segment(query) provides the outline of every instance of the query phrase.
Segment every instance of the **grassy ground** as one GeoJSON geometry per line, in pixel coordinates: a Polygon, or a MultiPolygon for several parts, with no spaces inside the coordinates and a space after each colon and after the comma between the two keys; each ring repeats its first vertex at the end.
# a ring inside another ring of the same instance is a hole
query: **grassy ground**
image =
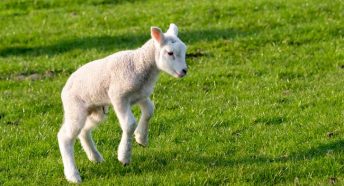
{"type": "MultiPolygon", "coordinates": [[[[51,0],[1,0],[0,8],[0,185],[59,185],[69,184],[64,180],[62,164],[58,148],[56,135],[63,118],[60,97],[60,92],[68,76],[81,65],[89,61],[100,58],[120,50],[138,47],[150,37],[149,28],[153,25],[159,26],[165,30],[172,21],[180,27],[180,37],[188,46],[189,75],[180,81],[162,73],[152,98],[156,106],[156,111],[150,127],[150,146],[144,149],[134,144],[132,165],[123,168],[116,159],[116,151],[120,136],[120,129],[113,113],[94,133],[95,140],[106,161],[101,164],[94,164],[88,161],[78,142],[75,155],[85,185],[217,185],[221,184],[236,185],[319,185],[344,184],[344,90],[344,3],[340,0],[327,1],[319,0],[279,0],[237,1],[231,0],[153,1],[89,0],[85,1],[51,0]]],[[[134,108],[135,114],[139,114],[138,109],[134,108]]]]}

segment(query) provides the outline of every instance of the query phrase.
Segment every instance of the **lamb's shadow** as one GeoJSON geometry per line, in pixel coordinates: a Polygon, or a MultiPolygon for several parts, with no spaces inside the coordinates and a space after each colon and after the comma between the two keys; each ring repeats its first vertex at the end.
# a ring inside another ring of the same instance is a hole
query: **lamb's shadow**
{"type": "MultiPolygon", "coordinates": [[[[54,44],[49,45],[45,46],[29,46],[20,44],[16,46],[10,46],[0,49],[0,57],[17,56],[21,55],[26,56],[36,56],[45,55],[52,56],[62,54],[69,51],[76,49],[86,50],[93,49],[112,52],[125,49],[129,49],[136,48],[140,46],[151,37],[148,32],[144,34],[142,33],[132,33],[113,36],[114,35],[93,36],[69,39],[60,41],[54,44]]],[[[181,39],[187,44],[191,44],[200,41],[209,41],[223,39],[233,39],[239,37],[244,37],[248,35],[252,34],[252,32],[245,32],[237,30],[231,29],[213,29],[209,30],[205,30],[189,31],[181,32],[180,35],[181,39]]]]}
{"type": "Polygon", "coordinates": [[[280,158],[276,160],[281,161],[285,161],[292,160],[297,161],[310,160],[319,157],[326,156],[330,156],[338,154],[338,153],[343,154],[344,152],[344,140],[338,140],[328,143],[324,143],[312,148],[308,149],[304,151],[291,153],[287,158],[280,158]]]}
{"type": "Polygon", "coordinates": [[[291,162],[307,161],[315,159],[320,157],[336,155],[344,153],[344,140],[339,140],[328,143],[324,143],[312,148],[297,152],[292,152],[288,154],[277,157],[273,157],[257,155],[242,157],[235,159],[229,161],[225,159],[217,158],[215,156],[207,158],[203,157],[200,158],[196,156],[191,161],[197,162],[209,165],[218,166],[226,166],[252,164],[267,164],[277,162],[283,163],[293,161],[291,162]]]}
{"type": "MultiPolygon", "coordinates": [[[[287,162],[291,162],[308,161],[316,158],[333,154],[344,153],[344,140],[338,140],[333,142],[321,144],[315,147],[299,152],[294,152],[287,156],[274,158],[266,156],[249,156],[237,158],[230,158],[230,156],[218,155],[202,155],[198,152],[194,152],[190,151],[185,154],[181,154],[175,151],[162,152],[162,151],[148,155],[146,154],[136,155],[133,164],[128,167],[121,168],[110,166],[106,166],[109,169],[99,169],[99,167],[91,167],[92,176],[107,177],[114,174],[117,176],[125,176],[128,174],[141,174],[151,172],[165,173],[175,171],[175,163],[179,164],[194,165],[196,169],[207,168],[218,168],[231,167],[239,165],[250,165],[255,164],[262,165],[266,164],[267,165],[278,162],[282,163],[287,162]],[[149,162],[151,163],[144,163],[149,162]]],[[[115,158],[108,161],[112,164],[117,162],[119,164],[115,158]]],[[[98,166],[104,167],[104,165],[99,164],[98,166]]],[[[271,166],[263,166],[267,168],[271,166]]]]}

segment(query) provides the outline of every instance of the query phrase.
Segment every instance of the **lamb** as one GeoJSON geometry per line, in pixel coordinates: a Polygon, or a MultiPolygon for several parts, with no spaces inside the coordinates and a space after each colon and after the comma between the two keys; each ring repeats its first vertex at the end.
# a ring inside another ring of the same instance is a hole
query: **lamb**
{"type": "Polygon", "coordinates": [[[159,27],[151,27],[151,39],[146,42],[142,47],[135,50],[130,50],[118,52],[104,58],[86,64],[73,73],[67,81],[62,91],[61,95],[64,111],[64,121],[57,135],[60,150],[64,167],[64,173],[67,180],[73,183],[81,183],[81,178],[75,163],[74,156],[74,147],[75,139],[78,137],[85,152],[89,160],[95,162],[100,162],[104,161],[102,155],[98,152],[91,135],[92,130],[103,120],[111,103],[119,121],[122,131],[122,135],[118,149],[118,160],[124,165],[128,165],[131,160],[131,140],[134,133],[136,142],[144,147],[148,145],[148,123],[153,114],[154,106],[152,102],[149,98],[152,92],[160,71],[163,71],[177,78],[181,78],[185,76],[187,72],[187,66],[185,60],[186,46],[178,37],[178,29],[176,25],[172,23],[166,33],[163,33],[159,27]],[[138,104],[142,113],[138,125],[136,125],[136,121],[131,110],[131,105],[138,104]]]}

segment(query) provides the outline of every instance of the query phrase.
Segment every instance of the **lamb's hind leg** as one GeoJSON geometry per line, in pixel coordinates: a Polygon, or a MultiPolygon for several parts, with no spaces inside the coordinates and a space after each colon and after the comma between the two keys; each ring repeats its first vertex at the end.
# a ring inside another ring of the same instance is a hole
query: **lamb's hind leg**
{"type": "Polygon", "coordinates": [[[154,106],[150,99],[148,98],[144,100],[143,100],[138,103],[140,107],[142,113],[140,118],[139,123],[134,133],[135,135],[136,142],[141,145],[145,147],[148,145],[148,123],[153,114],[154,110],[154,106]]]}
{"type": "Polygon", "coordinates": [[[82,129],[78,137],[79,137],[82,146],[89,160],[93,162],[100,162],[104,161],[103,157],[102,156],[97,149],[95,144],[92,138],[92,131],[104,118],[108,108],[106,107],[97,107],[90,110],[89,109],[89,114],[86,120],[85,126],[82,129]]]}
{"type": "Polygon", "coordinates": [[[64,173],[67,180],[74,183],[81,183],[81,178],[77,169],[74,158],[74,146],[75,140],[85,123],[87,112],[81,107],[75,107],[71,108],[65,108],[64,122],[61,128],[58,133],[58,141],[61,154],[64,167],[64,173]]]}

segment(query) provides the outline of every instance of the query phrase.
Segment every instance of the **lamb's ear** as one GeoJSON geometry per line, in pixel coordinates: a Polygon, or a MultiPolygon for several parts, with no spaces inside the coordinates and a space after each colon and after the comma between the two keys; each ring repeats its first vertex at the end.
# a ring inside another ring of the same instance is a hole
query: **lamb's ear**
{"type": "Polygon", "coordinates": [[[178,27],[173,23],[171,23],[167,32],[165,33],[170,34],[177,36],[178,34],[178,27]]]}
{"type": "Polygon", "coordinates": [[[164,41],[164,35],[160,28],[156,27],[151,27],[151,36],[157,43],[162,44],[164,41]]]}

